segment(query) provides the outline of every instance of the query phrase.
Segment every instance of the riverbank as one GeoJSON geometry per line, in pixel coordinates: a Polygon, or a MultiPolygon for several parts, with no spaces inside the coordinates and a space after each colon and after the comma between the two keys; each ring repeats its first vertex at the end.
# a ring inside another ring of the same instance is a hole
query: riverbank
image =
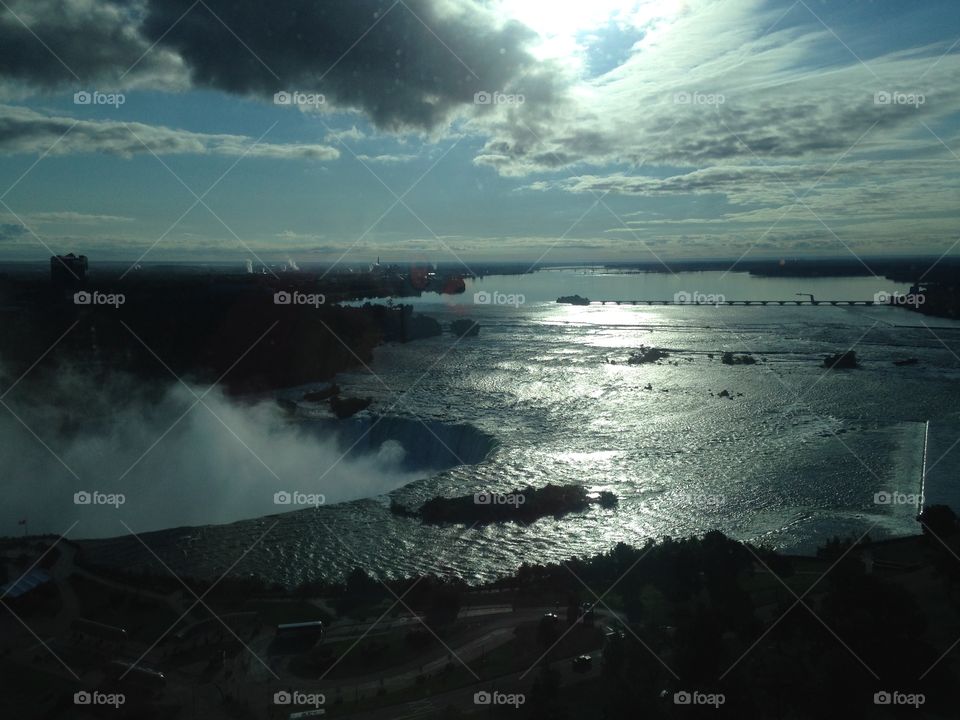
{"type": "MultiPolygon", "coordinates": [[[[415,312],[409,304],[342,306],[338,302],[392,293],[396,287],[372,285],[364,275],[349,283],[338,275],[321,281],[316,274],[288,273],[273,277],[266,275],[220,275],[152,274],[145,278],[135,274],[128,277],[111,275],[59,286],[44,278],[0,277],[0,314],[5,330],[0,342],[3,369],[14,378],[31,368],[24,381],[39,389],[61,368],[97,375],[128,373],[147,381],[185,378],[198,382],[220,382],[232,395],[245,395],[333,379],[337,373],[371,362],[374,348],[386,342],[406,342],[440,335],[444,331],[436,320],[415,312]],[[58,351],[48,362],[31,367],[55,344],[58,351]]],[[[463,292],[462,280],[454,291],[463,292]]]]}

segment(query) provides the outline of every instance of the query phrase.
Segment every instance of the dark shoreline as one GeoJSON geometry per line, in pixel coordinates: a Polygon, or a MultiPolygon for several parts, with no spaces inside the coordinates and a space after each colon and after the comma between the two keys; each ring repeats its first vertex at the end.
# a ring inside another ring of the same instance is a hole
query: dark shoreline
{"type": "MultiPolygon", "coordinates": [[[[0,275],[0,317],[5,331],[0,339],[0,357],[12,378],[21,375],[54,346],[58,351],[31,371],[24,381],[40,390],[55,373],[67,368],[99,378],[119,371],[147,381],[167,381],[182,377],[200,384],[220,381],[232,396],[250,395],[333,379],[338,373],[371,363],[374,348],[386,342],[405,342],[442,335],[443,329],[435,319],[415,313],[411,305],[388,306],[368,303],[360,307],[343,306],[336,303],[368,297],[416,296],[424,290],[409,287],[408,278],[389,276],[323,279],[315,274],[295,272],[277,276],[225,274],[215,275],[167,274],[90,276],[81,281],[53,282],[48,278],[0,275]],[[77,302],[78,294],[108,299],[107,304],[77,302]]],[[[463,292],[463,280],[459,279],[447,288],[450,292],[463,292]]]]}

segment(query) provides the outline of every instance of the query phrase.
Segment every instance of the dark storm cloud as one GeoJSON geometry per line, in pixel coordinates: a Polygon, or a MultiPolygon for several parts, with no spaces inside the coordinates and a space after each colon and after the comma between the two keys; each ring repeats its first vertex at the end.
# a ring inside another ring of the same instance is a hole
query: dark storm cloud
{"type": "Polygon", "coordinates": [[[472,105],[476,92],[507,91],[517,77],[536,65],[524,46],[534,38],[532,31],[515,22],[501,23],[486,5],[472,0],[289,0],[281,3],[223,0],[105,0],[7,0],[8,9],[0,8],[0,77],[42,89],[100,82],[157,87],[193,86],[270,99],[280,90],[322,93],[333,107],[363,111],[381,128],[433,129],[441,125],[460,107],[472,105]]]}
{"type": "Polygon", "coordinates": [[[522,46],[532,38],[530,31],[515,22],[497,26],[487,10],[471,1],[411,0],[394,4],[386,0],[293,0],[280,4],[210,0],[177,22],[193,0],[152,0],[143,29],[145,35],[176,51],[187,63],[194,84],[242,94],[249,93],[269,97],[279,90],[294,89],[324,93],[334,104],[364,111],[380,126],[432,128],[442,123],[457,106],[473,102],[476,91],[505,89],[518,72],[532,65],[533,59],[522,46]]]}
{"type": "Polygon", "coordinates": [[[138,0],[102,0],[95,2],[84,0],[6,0],[0,11],[0,77],[24,81],[30,86],[52,88],[96,81],[117,82],[130,67],[137,64],[137,78],[151,78],[162,86],[175,82],[179,62],[162,48],[147,52],[149,45],[137,27],[143,13],[143,4],[138,0]]]}

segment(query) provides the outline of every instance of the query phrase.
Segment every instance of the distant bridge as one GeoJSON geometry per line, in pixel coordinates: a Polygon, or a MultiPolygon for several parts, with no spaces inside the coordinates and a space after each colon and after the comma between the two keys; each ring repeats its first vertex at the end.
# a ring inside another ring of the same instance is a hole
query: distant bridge
{"type": "Polygon", "coordinates": [[[716,306],[720,305],[733,306],[766,306],[770,305],[785,306],[821,305],[840,306],[872,306],[878,303],[874,300],[817,300],[813,299],[799,300],[725,300],[713,302],[689,300],[680,300],[671,299],[667,300],[595,300],[590,302],[591,305],[636,305],[659,306],[668,305],[691,306],[716,306]]]}

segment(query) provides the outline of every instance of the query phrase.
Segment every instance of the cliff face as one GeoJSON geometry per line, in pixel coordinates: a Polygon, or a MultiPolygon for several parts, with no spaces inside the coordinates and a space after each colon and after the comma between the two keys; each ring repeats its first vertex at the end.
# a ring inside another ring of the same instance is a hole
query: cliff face
{"type": "MultiPolygon", "coordinates": [[[[414,314],[412,306],[402,306],[398,308],[390,309],[379,315],[383,327],[386,340],[403,342],[437,336],[442,334],[442,327],[439,322],[432,318],[422,315],[414,314]]],[[[374,306],[367,305],[364,309],[371,310],[374,306]]]]}
{"type": "Polygon", "coordinates": [[[325,420],[319,420],[312,423],[313,428],[325,438],[334,432],[340,444],[358,454],[377,453],[386,441],[395,441],[404,448],[403,467],[408,470],[444,469],[463,464],[478,464],[493,450],[495,442],[493,437],[469,424],[449,424],[398,417],[379,417],[364,415],[337,422],[325,420]]]}

